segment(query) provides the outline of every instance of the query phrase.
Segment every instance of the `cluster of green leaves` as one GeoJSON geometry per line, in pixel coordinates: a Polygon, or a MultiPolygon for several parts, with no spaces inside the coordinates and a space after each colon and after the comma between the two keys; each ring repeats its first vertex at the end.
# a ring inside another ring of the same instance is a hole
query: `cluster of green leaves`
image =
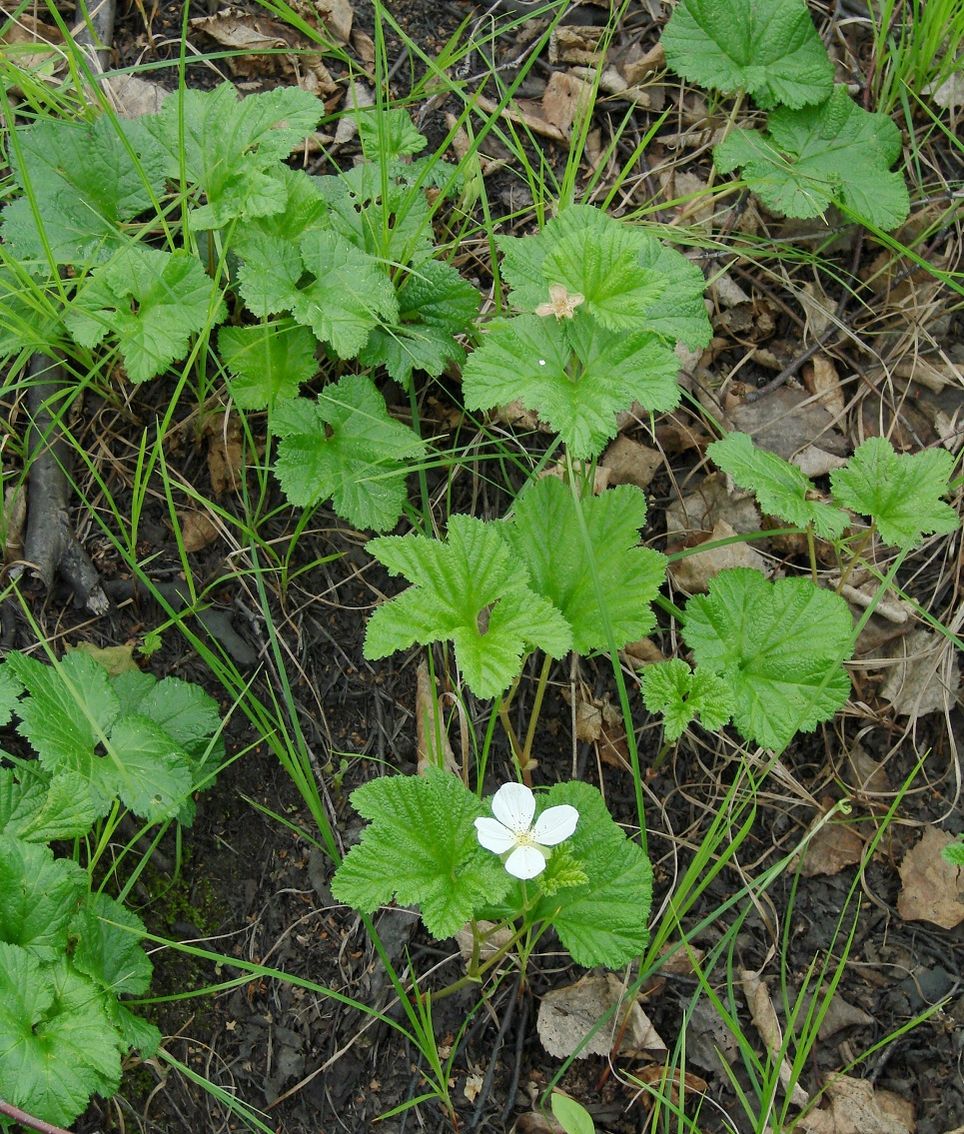
{"type": "Polygon", "coordinates": [[[128,1010],[118,997],[146,992],[153,969],[139,942],[145,928],[138,917],[109,895],[91,888],[91,873],[69,858],[55,857],[49,843],[73,840],[79,848],[109,810],[116,818],[121,804],[151,823],[175,818],[189,823],[194,815],[193,791],[210,785],[221,756],[219,713],[215,702],[195,686],[172,677],[161,681],[135,670],[111,677],[90,655],[72,651],[53,667],[14,652],[0,664],[0,728],[17,718],[16,730],[35,752],[33,759],[0,752],[0,1097],[56,1125],[70,1123],[84,1110],[93,1092],[110,1097],[120,1085],[121,1059],[132,1047],[149,1056],[161,1041],[157,1029],[128,1010]]]}
{"type": "Polygon", "coordinates": [[[674,347],[680,341],[695,349],[707,344],[712,334],[702,299],[705,281],[699,268],[639,226],[624,223],[589,205],[574,205],[565,209],[534,236],[497,238],[503,257],[501,271],[517,313],[493,320],[463,369],[463,393],[467,409],[487,409],[518,400],[556,431],[574,458],[595,458],[616,431],[616,415],[638,403],[647,411],[672,410],[680,400],[674,347]]]}
{"type": "Polygon", "coordinates": [[[735,129],[715,149],[715,164],[722,173],[741,167],[747,184],[771,210],[784,215],[805,218],[821,215],[833,203],[852,216],[884,229],[896,228],[909,214],[909,198],[902,175],[890,169],[902,152],[899,130],[885,114],[867,112],[850,97],[845,87],[833,83],[833,64],[816,31],[804,0],[680,0],[661,37],[668,65],[683,78],[730,95],[743,91],[769,112],[766,129],[735,129]]]}
{"type": "Polygon", "coordinates": [[[524,489],[510,518],[489,522],[461,514],[450,516],[446,540],[411,534],[370,540],[368,550],[393,573],[403,575],[413,586],[377,609],[369,621],[363,650],[373,660],[413,645],[452,640],[464,681],[479,697],[496,697],[518,676],[523,657],[535,647],[556,658],[574,649],[585,655],[614,643],[618,648],[648,633],[655,621],[650,607],[664,579],[665,559],[660,553],[639,546],[639,530],[646,520],[645,494],[627,485],[594,497],[580,497],[555,477],[545,477],[524,489]]]}
{"type": "MultiPolygon", "coordinates": [[[[426,145],[402,110],[364,118],[360,131],[366,160],[343,174],[315,178],[284,163],[293,146],[315,129],[325,110],[320,100],[297,88],[279,88],[240,99],[232,85],[224,84],[212,91],[179,91],[168,96],[158,113],[128,123],[103,115],[91,123],[47,121],[20,129],[11,143],[14,196],[2,211],[2,236],[18,267],[0,277],[0,309],[5,327],[0,347],[8,355],[36,345],[36,315],[23,300],[22,272],[34,280],[33,295],[50,296],[46,347],[115,350],[132,382],[142,382],[164,372],[219,326],[214,363],[241,409],[269,411],[269,429],[282,438],[277,473],[291,502],[308,505],[334,496],[336,511],[358,527],[392,528],[402,511],[404,468],[425,449],[414,432],[394,422],[373,383],[356,375],[315,401],[298,398],[301,384],[318,376],[325,358],[383,367],[399,382],[409,385],[414,369],[436,376],[465,357],[460,341],[479,309],[476,289],[436,255],[427,190],[436,176],[433,162],[412,157],[426,145]]],[[[208,365],[201,349],[197,366],[208,365]]]]}
{"type": "Polygon", "coordinates": [[[335,897],[368,914],[394,898],[402,904],[418,904],[427,929],[436,939],[452,936],[468,921],[481,918],[498,921],[524,919],[525,927],[552,926],[575,961],[584,966],[619,967],[639,955],[646,942],[652,880],[647,855],[614,823],[598,790],[583,782],[559,783],[539,798],[548,807],[569,803],[580,813],[574,836],[552,853],[545,873],[523,885],[509,875],[498,858],[480,847],[472,821],[489,810],[454,774],[431,768],[425,775],[384,777],[364,785],[351,794],[352,804],[369,823],[334,875],[331,888],[335,897]]]}
{"type": "MultiPolygon", "coordinates": [[[[650,711],[664,713],[666,740],[675,740],[697,715],[708,729],[723,726],[730,718],[745,738],[779,751],[800,731],[810,730],[841,708],[851,689],[843,664],[853,653],[853,623],[845,600],[801,578],[770,582],[751,570],[726,570],[711,582],[707,594],[690,598],[684,613],[683,637],[697,663],[694,671],[678,659],[648,667],[643,676],[643,696],[650,711]]],[[[874,437],[861,444],[845,465],[831,473],[832,502],[824,499],[814,483],[797,467],[774,453],[757,448],[746,434],[732,433],[708,446],[708,455],[741,487],[754,493],[763,512],[836,543],[854,523],[849,512],[868,517],[882,540],[905,551],[919,545],[927,533],[953,533],[961,525],[955,510],[940,498],[949,492],[954,456],[941,448],[914,454],[897,454],[888,440],[874,437]]]]}

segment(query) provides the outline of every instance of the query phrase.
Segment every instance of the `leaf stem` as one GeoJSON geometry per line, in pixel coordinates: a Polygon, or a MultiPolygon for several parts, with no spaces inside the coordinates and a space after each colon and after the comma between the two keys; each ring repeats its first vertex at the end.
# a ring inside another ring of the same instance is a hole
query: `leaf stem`
{"type": "MultiPolygon", "coordinates": [[[[528,726],[521,757],[521,770],[525,778],[528,771],[535,734],[546,689],[553,658],[547,654],[544,658],[539,677],[538,684],[528,726]]],[[[527,780],[527,786],[531,786],[527,780]]]]}

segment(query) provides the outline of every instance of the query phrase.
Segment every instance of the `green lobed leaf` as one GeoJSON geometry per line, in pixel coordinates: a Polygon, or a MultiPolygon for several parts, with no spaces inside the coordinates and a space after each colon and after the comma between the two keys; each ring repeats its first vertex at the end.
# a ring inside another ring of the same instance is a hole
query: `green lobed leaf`
{"type": "Polygon", "coordinates": [[[749,435],[734,432],[708,446],[707,452],[714,462],[742,488],[754,492],[763,512],[803,528],[812,524],[814,532],[821,538],[833,541],[841,536],[850,519],[845,512],[819,499],[813,483],[800,469],[775,453],[756,447],[749,435]]]}
{"type": "Polygon", "coordinates": [[[393,159],[418,153],[426,147],[428,141],[415,127],[409,114],[403,109],[377,109],[367,112],[362,111],[355,114],[359,137],[366,160],[373,163],[389,162],[393,159]]]}
{"type": "Polygon", "coordinates": [[[90,657],[78,651],[71,651],[55,666],[47,666],[35,659],[14,653],[7,656],[6,664],[22,683],[29,695],[21,700],[18,710],[20,721],[17,731],[35,748],[43,768],[53,774],[63,771],[75,772],[86,782],[97,813],[104,815],[116,793],[110,763],[95,754],[95,746],[103,743],[119,711],[119,702],[105,670],[90,657]]]}
{"type": "Polygon", "coordinates": [[[816,31],[804,0],[680,0],[660,37],[668,66],[678,75],[702,86],[730,93],[745,90],[763,107],[781,104],[792,108],[820,102],[829,96],[833,81],[833,65],[816,31]]]}
{"type": "Polygon", "coordinates": [[[54,964],[43,964],[26,949],[0,941],[0,1097],[49,1123],[69,1125],[86,1109],[91,1095],[97,1093],[109,1098],[119,1089],[123,1045],[107,1014],[102,998],[89,980],[74,971],[64,958],[54,964]]]}
{"type": "Polygon", "coordinates": [[[49,268],[39,279],[30,276],[23,265],[17,265],[16,272],[0,265],[0,359],[6,359],[23,351],[47,351],[59,345],[65,336],[62,320],[62,307],[58,289],[49,274],[49,268]]]}
{"type": "Polygon", "coordinates": [[[652,872],[649,861],[642,848],[629,840],[612,818],[598,790],[586,783],[574,781],[553,786],[544,798],[546,806],[569,804],[577,809],[579,817],[575,832],[566,845],[587,876],[587,882],[581,886],[567,887],[541,899],[534,913],[535,918],[550,921],[575,962],[585,967],[603,966],[617,968],[628,963],[642,952],[648,939],[648,925],[652,888],[652,872]]]}
{"type": "Polygon", "coordinates": [[[715,149],[714,162],[723,174],[741,166],[747,185],[771,209],[786,216],[805,218],[820,216],[834,202],[860,219],[885,230],[898,226],[909,213],[909,197],[902,174],[889,170],[901,153],[900,133],[886,114],[867,112],[849,97],[844,86],[837,86],[830,98],[820,106],[794,110],[781,108],[770,114],[767,131],[735,130],[715,149]]]}
{"type": "Polygon", "coordinates": [[[194,229],[221,228],[234,218],[268,216],[283,212],[287,203],[287,187],[282,162],[297,144],[315,129],[326,108],[315,96],[295,86],[282,86],[238,99],[238,91],[226,82],[211,91],[180,89],[166,98],[159,113],[147,120],[147,125],[169,156],[167,170],[171,179],[180,180],[183,175],[189,188],[204,195],[206,202],[192,210],[191,223],[194,229]]]}
{"type": "Polygon", "coordinates": [[[143,714],[134,713],[118,718],[111,730],[109,755],[103,759],[113,768],[112,781],[117,795],[130,810],[152,823],[174,818],[193,790],[192,770],[182,747],[175,742],[167,731],[143,714]]]}
{"type": "Polygon", "coordinates": [[[640,401],[649,409],[668,409],[678,404],[680,393],[676,381],[679,365],[673,351],[655,336],[646,332],[629,333],[609,331],[577,312],[571,321],[526,314],[492,322],[463,368],[463,395],[467,409],[488,409],[518,400],[556,430],[576,459],[597,456],[617,430],[616,415],[640,401]]]}
{"type": "Polygon", "coordinates": [[[249,311],[260,319],[291,309],[298,298],[298,284],[304,272],[302,259],[296,244],[286,237],[251,228],[237,243],[237,250],[243,261],[237,273],[239,291],[249,311]]]}
{"type": "Polygon", "coordinates": [[[319,232],[306,233],[299,245],[305,268],[315,276],[314,281],[298,289],[291,304],[291,311],[298,322],[310,327],[319,339],[329,344],[340,358],[352,358],[362,349],[372,328],[381,320],[392,322],[398,318],[398,306],[391,280],[375,258],[356,248],[335,232],[319,232]]]}
{"type": "Polygon", "coordinates": [[[80,837],[89,832],[102,810],[93,800],[87,781],[76,772],[62,771],[48,777],[38,773],[19,783],[11,769],[0,769],[0,830],[29,842],[45,842],[80,837]]]}
{"type": "Polygon", "coordinates": [[[948,534],[959,530],[962,522],[955,510],[940,498],[949,491],[949,481],[956,463],[953,455],[940,447],[913,454],[897,454],[888,439],[876,437],[867,439],[858,448],[845,466],[831,473],[832,493],[837,502],[855,512],[872,517],[882,538],[886,543],[906,549],[916,547],[927,533],[948,534]]]}
{"type": "Polygon", "coordinates": [[[269,421],[271,431],[282,438],[275,461],[275,472],[290,503],[307,507],[331,496],[337,513],[355,526],[380,531],[396,525],[406,500],[405,480],[413,460],[424,455],[425,445],[413,430],[391,418],[384,400],[369,378],[359,375],[347,375],[325,388],[314,401],[302,398],[279,402],[269,421]]]}
{"type": "Polygon", "coordinates": [[[746,739],[779,751],[787,745],[797,731],[812,731],[818,723],[831,718],[847,699],[851,683],[841,664],[853,654],[853,624],[847,603],[840,596],[814,586],[808,579],[796,578],[770,582],[752,569],[737,568],[723,571],[710,582],[707,594],[692,597],[686,605],[683,635],[698,665],[726,680],[734,699],[733,722],[746,739]]]}
{"type": "Polygon", "coordinates": [[[700,267],[675,250],[663,244],[648,234],[640,232],[639,258],[642,265],[663,278],[665,287],[660,296],[648,305],[640,316],[640,327],[653,332],[673,346],[678,340],[694,351],[707,346],[712,338],[713,330],[709,320],[704,299],[706,280],[700,267]]]}
{"type": "Polygon", "coordinates": [[[523,655],[536,647],[555,657],[563,656],[572,646],[571,632],[563,616],[546,600],[529,589],[525,567],[514,559],[498,525],[461,514],[450,516],[446,541],[414,534],[373,539],[366,547],[391,573],[403,575],[414,585],[378,608],[368,622],[363,654],[371,660],[420,644],[450,640],[455,643],[457,661],[467,684],[478,697],[491,698],[503,692],[518,674],[523,655]]]}
{"type": "Polygon", "coordinates": [[[10,667],[5,665],[0,660],[0,727],[7,727],[18,705],[18,701],[23,689],[22,684],[10,667]]]}
{"type": "Polygon", "coordinates": [[[728,723],[732,715],[734,704],[730,688],[724,679],[716,673],[700,668],[693,670],[681,659],[673,659],[649,665],[643,672],[641,684],[643,698],[648,711],[664,715],[664,739],[670,742],[675,742],[698,716],[704,728],[711,731],[719,730],[728,723]]]}
{"type": "Polygon", "coordinates": [[[297,324],[290,318],[251,326],[221,327],[218,336],[218,349],[224,364],[230,372],[228,386],[231,396],[240,408],[254,410],[273,407],[277,401],[297,396],[300,386],[317,372],[318,367],[315,356],[317,342],[310,330],[297,324]]]}
{"type": "Polygon", "coordinates": [[[55,859],[50,848],[42,844],[30,843],[8,834],[0,834],[0,941],[22,947],[41,960],[52,960],[66,950],[68,923],[89,888],[87,873],[69,859],[55,859]]]}
{"type": "Polygon", "coordinates": [[[74,967],[101,987],[115,996],[126,994],[138,995],[146,992],[150,984],[153,966],[140,944],[139,934],[144,934],[144,924],[136,914],[106,894],[88,893],[84,903],[70,921],[70,935],[74,942],[71,960],[74,967]]]}
{"type": "Polygon", "coordinates": [[[418,265],[434,256],[432,212],[423,187],[409,187],[402,178],[412,167],[393,163],[386,172],[378,163],[364,162],[339,174],[316,178],[315,184],[327,203],[329,225],[358,249],[392,265],[418,265]]]}
{"type": "Polygon", "coordinates": [[[332,893],[337,898],[368,914],[395,898],[401,905],[418,904],[426,927],[439,940],[454,935],[482,905],[497,902],[508,891],[511,880],[499,861],[479,846],[472,821],[484,813],[483,804],[453,774],[432,768],[420,776],[390,776],[369,782],[352,793],[351,801],[362,816],[370,821],[362,833],[361,842],[350,850],[332,878],[332,893]]]}
{"type": "Polygon", "coordinates": [[[639,546],[639,531],[646,522],[645,493],[629,484],[577,501],[569,487],[556,477],[545,477],[531,485],[517,498],[513,518],[505,523],[505,535],[517,557],[528,569],[531,589],[553,603],[572,628],[573,649],[582,655],[608,647],[607,622],[617,648],[646,635],[656,622],[650,607],[664,580],[666,559],[658,552],[639,546]]]}
{"type": "Polygon", "coordinates": [[[26,194],[3,209],[2,234],[5,241],[21,259],[46,260],[45,240],[56,264],[80,264],[104,261],[130,240],[121,225],[153,207],[164,189],[165,154],[145,128],[144,120],[124,120],[103,115],[90,124],[50,119],[17,129],[17,144],[6,149],[17,186],[32,193],[43,228],[43,239],[37,228],[33,208],[26,194]]]}
{"type": "Polygon", "coordinates": [[[80,288],[65,317],[66,326],[79,344],[92,348],[108,336],[115,337],[130,380],[140,383],[156,375],[187,353],[191,336],[224,319],[227,310],[199,261],[187,252],[170,253],[130,243],[107,264],[93,271],[86,285],[80,288]]]}
{"type": "Polygon", "coordinates": [[[410,385],[413,370],[419,370],[437,378],[451,361],[461,365],[466,353],[454,336],[468,332],[478,311],[479,295],[475,287],[450,266],[437,260],[426,260],[406,274],[397,292],[399,315],[396,323],[374,327],[358,359],[365,366],[384,365],[390,376],[406,387],[410,385]]]}

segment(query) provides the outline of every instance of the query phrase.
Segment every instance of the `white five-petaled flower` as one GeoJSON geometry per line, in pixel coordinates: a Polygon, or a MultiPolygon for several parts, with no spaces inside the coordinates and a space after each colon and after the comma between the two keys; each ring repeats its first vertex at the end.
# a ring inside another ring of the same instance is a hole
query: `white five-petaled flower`
{"type": "Polygon", "coordinates": [[[545,869],[547,856],[543,848],[557,845],[572,836],[580,816],[577,809],[569,805],[553,806],[542,812],[534,824],[535,800],[533,793],[526,786],[510,781],[498,789],[492,800],[492,811],[495,818],[476,818],[475,823],[479,842],[484,848],[501,855],[511,851],[505,862],[506,870],[518,879],[533,879],[545,869]]]}

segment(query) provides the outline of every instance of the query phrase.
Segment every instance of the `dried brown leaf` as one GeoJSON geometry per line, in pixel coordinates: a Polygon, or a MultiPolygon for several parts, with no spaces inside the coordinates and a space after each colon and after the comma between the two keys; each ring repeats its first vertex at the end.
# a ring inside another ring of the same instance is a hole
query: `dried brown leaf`
{"type": "Polygon", "coordinates": [[[964,920],[964,871],[943,859],[941,853],[945,847],[955,841],[952,836],[933,827],[925,827],[922,838],[904,857],[899,869],[902,887],[897,901],[898,914],[906,921],[922,920],[951,930],[964,920]]]}
{"type": "Polygon", "coordinates": [[[204,432],[208,444],[207,461],[212,490],[217,497],[228,491],[236,491],[240,485],[243,462],[242,428],[237,414],[215,413],[205,421],[204,432]]]}
{"type": "Polygon", "coordinates": [[[177,513],[181,529],[181,536],[185,551],[191,553],[201,550],[220,536],[220,530],[207,513],[194,510],[184,510],[177,513]]]}
{"type": "Polygon", "coordinates": [[[601,465],[610,471],[610,484],[633,484],[642,489],[648,488],[657,470],[663,465],[663,458],[661,453],[625,436],[618,436],[605,452],[601,460],[601,465]]]}
{"type": "Polygon", "coordinates": [[[942,635],[918,628],[898,640],[887,653],[897,662],[888,672],[881,693],[897,714],[916,719],[931,712],[948,710],[956,700],[960,684],[959,655],[953,644],[942,635]]]}
{"type": "Polygon", "coordinates": [[[427,662],[423,658],[417,669],[415,705],[417,740],[417,772],[421,775],[430,767],[444,769],[459,775],[459,769],[445,729],[444,716],[439,702],[435,680],[430,674],[427,662]]]}
{"type": "Polygon", "coordinates": [[[539,1038],[547,1052],[557,1058],[567,1058],[573,1054],[586,1035],[604,1014],[616,1007],[615,1014],[608,1024],[602,1027],[579,1052],[578,1057],[585,1058],[592,1054],[608,1054],[618,1041],[620,1052],[629,1053],[645,1050],[656,1053],[666,1052],[666,1047],[635,998],[627,1001],[626,987],[614,973],[589,973],[574,984],[547,993],[541,1000],[537,1021],[539,1038]]]}
{"type": "Polygon", "coordinates": [[[592,94],[592,86],[568,72],[554,71],[548,80],[542,99],[542,112],[545,120],[555,126],[568,135],[575,120],[583,114],[591,104],[592,94]]]}
{"type": "Polygon", "coordinates": [[[67,646],[68,653],[74,651],[85,654],[90,657],[106,670],[109,675],[114,677],[126,672],[133,671],[139,668],[133,656],[134,648],[133,644],[128,644],[100,647],[86,641],[67,646]]]}
{"type": "Polygon", "coordinates": [[[894,1102],[904,1102],[890,1092],[876,1091],[870,1082],[835,1073],[828,1080],[825,1091],[829,1107],[812,1111],[801,1120],[801,1128],[813,1134],[910,1134],[914,1129],[912,1110],[909,1116],[905,1105],[900,1108],[901,1117],[895,1116],[898,1109],[894,1102]]]}
{"type": "Polygon", "coordinates": [[[600,57],[600,43],[605,29],[601,26],[583,25],[560,25],[551,33],[549,47],[549,63],[554,64],[562,63],[596,65],[600,57]]]}
{"type": "MultiPolygon", "coordinates": [[[[824,876],[833,876],[845,868],[860,862],[863,854],[864,842],[853,827],[840,820],[832,820],[823,824],[812,837],[798,863],[798,872],[805,877],[824,876]]],[[[825,815],[821,814],[815,818],[814,825],[821,823],[825,815]]],[[[831,800],[821,800],[821,804],[829,808],[831,800]]]]}
{"type": "Polygon", "coordinates": [[[809,363],[804,366],[802,372],[803,383],[808,392],[817,397],[820,403],[837,419],[841,418],[845,412],[845,403],[839,377],[833,360],[819,351],[809,363]]]}
{"type": "MultiPolygon", "coordinates": [[[[765,984],[756,973],[744,969],[740,975],[744,994],[750,1011],[751,1019],[773,1058],[778,1058],[783,1042],[782,1031],[767,988],[765,984]]],[[[790,1097],[793,1104],[801,1107],[806,1106],[809,1101],[809,1096],[793,1078],[792,1068],[787,1058],[783,1057],[779,1069],[780,1082],[790,1091],[790,1097]]]]}
{"type": "MultiPolygon", "coordinates": [[[[766,559],[746,542],[740,541],[716,547],[712,547],[671,563],[669,570],[675,582],[685,591],[690,594],[705,592],[710,581],[723,570],[738,567],[747,567],[769,575],[769,566],[766,559]]],[[[724,520],[718,520],[707,539],[690,544],[690,548],[699,548],[703,542],[709,544],[736,536],[736,530],[724,520]]]]}

